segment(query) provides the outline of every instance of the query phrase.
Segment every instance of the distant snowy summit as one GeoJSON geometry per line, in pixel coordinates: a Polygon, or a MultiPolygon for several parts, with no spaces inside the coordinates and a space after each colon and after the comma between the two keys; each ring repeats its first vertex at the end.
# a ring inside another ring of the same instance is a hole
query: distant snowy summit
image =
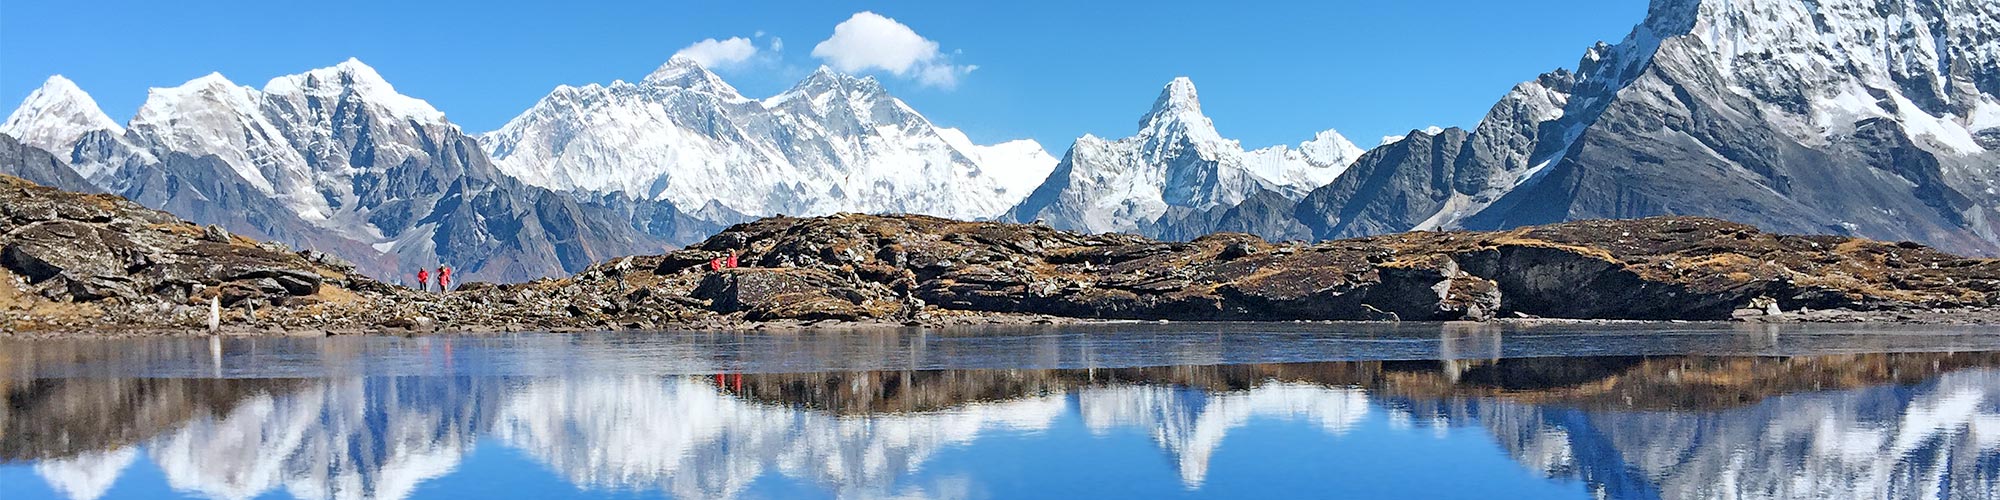
{"type": "Polygon", "coordinates": [[[1363,151],[1334,130],[1323,131],[1296,147],[1281,146],[1245,151],[1237,140],[1225,139],[1203,113],[1195,85],[1188,78],[1176,78],[1163,88],[1150,110],[1140,118],[1136,135],[1112,141],[1089,135],[1079,138],[1046,181],[1005,217],[1020,222],[1042,220],[1058,228],[1095,232],[1131,232],[1171,239],[1184,239],[1221,230],[1250,232],[1273,238],[1305,237],[1302,226],[1266,216],[1288,219],[1291,203],[1340,176],[1363,151]]]}
{"type": "Polygon", "coordinates": [[[917,213],[965,219],[991,218],[1008,209],[1044,179],[1057,162],[1032,140],[1020,140],[989,146],[974,144],[959,130],[936,125],[870,78],[841,74],[822,67],[784,93],[764,99],[750,99],[689,57],[675,56],[641,81],[559,87],[499,130],[480,135],[481,142],[503,171],[532,184],[558,190],[622,194],[642,199],[666,200],[679,207],[754,215],[817,215],[838,212],[917,213]]]}

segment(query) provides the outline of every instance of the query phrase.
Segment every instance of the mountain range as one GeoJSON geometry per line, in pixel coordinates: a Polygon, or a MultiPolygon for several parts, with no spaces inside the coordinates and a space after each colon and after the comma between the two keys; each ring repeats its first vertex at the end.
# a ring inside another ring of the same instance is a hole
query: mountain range
{"type": "Polygon", "coordinates": [[[1154,237],[1187,239],[1218,231],[1252,232],[1275,238],[1310,236],[1299,223],[1261,225],[1233,214],[1242,207],[1274,206],[1289,207],[1312,190],[1336,179],[1363,151],[1333,130],[1324,131],[1295,149],[1281,146],[1245,151],[1236,140],[1225,139],[1203,113],[1194,83],[1184,77],[1171,81],[1140,120],[1136,135],[1114,141],[1086,135],[1078,140],[1044,183],[1004,217],[1024,223],[1040,219],[1059,228],[1096,232],[1135,232],[1154,237]]]}
{"type": "Polygon", "coordinates": [[[1413,134],[1367,153],[1340,179],[1308,196],[1292,214],[1312,228],[1315,238],[1333,238],[1400,230],[1448,228],[1491,229],[1572,219],[1677,214],[1716,216],[1775,230],[1919,241],[1953,251],[1991,255],[2000,250],[1995,176],[2000,173],[2000,78],[2000,10],[1981,0],[1654,0],[1647,17],[1621,44],[1598,44],[1586,51],[1575,71],[1557,70],[1516,86],[1472,129],[1413,134]]]}
{"type": "Polygon", "coordinates": [[[420,267],[451,264],[473,279],[517,281],[578,271],[593,261],[695,242],[731,224],[762,216],[866,212],[1043,222],[1058,228],[1188,239],[1223,231],[1254,233],[1272,239],[1325,239],[1429,229],[1495,229],[1568,220],[1676,214],[1717,216],[1779,231],[1918,241],[1962,254],[2000,254],[2000,13],[1980,0],[1653,0],[1645,20],[1619,43],[1590,46],[1575,68],[1550,71],[1507,91],[1475,127],[1417,129],[1365,151],[1330,129],[1297,144],[1250,150],[1223,135],[1203,112],[1193,81],[1169,81],[1129,138],[1080,137],[1058,161],[1030,139],[983,146],[929,120],[873,80],[821,69],[775,97],[751,99],[690,58],[673,57],[639,82],[561,86],[496,131],[469,135],[421,99],[405,96],[359,60],[274,79],[258,90],[212,75],[150,93],[137,115],[121,126],[69,80],[53,76],[0,126],[0,171],[67,188],[109,192],[228,230],[339,254],[373,275],[402,276],[420,267]]]}
{"type": "Polygon", "coordinates": [[[97,189],[234,232],[341,255],[369,274],[395,279],[426,267],[451,264],[471,280],[521,280],[576,271],[596,261],[637,252],[656,252],[667,246],[609,210],[554,191],[527,185],[497,170],[476,142],[424,101],[400,95],[371,68],[353,59],[331,67],[273,79],[261,89],[238,85],[214,73],[174,88],[154,88],[134,118],[122,126],[106,117],[89,96],[61,76],[49,78],[0,128],[29,149],[50,152],[97,189]]]}
{"type": "Polygon", "coordinates": [[[888,92],[872,77],[853,77],[822,67],[783,93],[761,100],[750,99],[690,58],[677,55],[639,82],[560,87],[498,130],[479,137],[502,170],[529,183],[557,190],[624,193],[639,199],[660,199],[713,214],[820,215],[837,212],[918,213],[965,219],[988,218],[1006,210],[1044,179],[1056,161],[1031,139],[988,146],[975,145],[959,130],[937,126],[888,92]]]}

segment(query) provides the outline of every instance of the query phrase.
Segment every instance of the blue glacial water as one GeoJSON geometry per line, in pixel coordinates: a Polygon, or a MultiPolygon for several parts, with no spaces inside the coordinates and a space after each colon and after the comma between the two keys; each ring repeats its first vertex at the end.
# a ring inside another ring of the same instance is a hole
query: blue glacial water
{"type": "Polygon", "coordinates": [[[1133,324],[1061,327],[831,332],[679,332],[398,338],[193,338],[0,342],[0,498],[311,498],[1997,498],[2000,484],[2000,333],[1989,327],[1689,325],[1133,324]]]}

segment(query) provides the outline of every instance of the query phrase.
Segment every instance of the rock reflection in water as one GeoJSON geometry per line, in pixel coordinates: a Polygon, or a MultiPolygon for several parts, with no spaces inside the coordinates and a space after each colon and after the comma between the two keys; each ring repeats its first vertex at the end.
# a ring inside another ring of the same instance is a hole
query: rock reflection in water
{"type": "Polygon", "coordinates": [[[914,477],[944,449],[976,449],[984,436],[1035,436],[1070,418],[1096,436],[1138,430],[1173,462],[1182,487],[1195,492],[1209,485],[1209,465],[1232,433],[1256,421],[1301,425],[1338,437],[1379,418],[1392,428],[1483,429],[1521,466],[1552,479],[1581,481],[1592,494],[1614,498],[1889,498],[1912,497],[1991,498],[2000,481],[2000,354],[1867,354],[1792,358],[1656,357],[1486,359],[1479,338],[1468,338],[1444,361],[1392,361],[1097,369],[889,371],[694,376],[480,377],[356,377],[296,380],[64,379],[7,383],[0,446],[9,464],[30,466],[55,492],[70,498],[100,498],[139,462],[157,468],[172,489],[201,497],[239,499],[279,492],[302,498],[405,498],[426,481],[450,474],[479,446],[510,447],[587,491],[659,490],[679,498],[742,496],[759,478],[781,476],[841,497],[958,496],[977,489],[978,477],[927,481],[914,477]]]}

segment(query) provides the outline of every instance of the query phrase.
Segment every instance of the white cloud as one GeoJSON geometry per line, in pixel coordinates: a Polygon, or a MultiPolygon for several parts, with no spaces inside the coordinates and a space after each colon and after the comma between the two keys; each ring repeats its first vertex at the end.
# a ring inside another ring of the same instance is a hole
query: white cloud
{"type": "Polygon", "coordinates": [[[921,36],[904,24],[872,12],[863,11],[856,14],[835,26],[834,35],[814,47],[812,55],[823,60],[833,68],[845,72],[880,70],[902,77],[914,78],[921,83],[944,88],[954,87],[960,77],[978,68],[972,65],[954,65],[939,49],[939,44],[921,36]]]}
{"type": "Polygon", "coordinates": [[[769,50],[776,52],[781,52],[784,46],[783,41],[780,37],[772,36],[769,45],[769,50]]]}
{"type": "Polygon", "coordinates": [[[724,40],[706,39],[695,43],[676,52],[676,56],[686,56],[711,69],[729,66],[745,62],[757,54],[758,48],[751,40],[741,37],[732,37],[724,40]]]}

